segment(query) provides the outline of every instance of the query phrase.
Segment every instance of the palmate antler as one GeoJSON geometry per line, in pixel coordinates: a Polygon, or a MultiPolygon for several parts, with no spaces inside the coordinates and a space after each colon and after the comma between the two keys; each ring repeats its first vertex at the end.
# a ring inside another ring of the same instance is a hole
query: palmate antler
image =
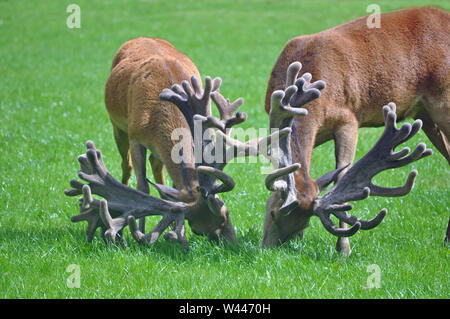
{"type": "Polygon", "coordinates": [[[207,117],[211,115],[211,111],[210,96],[211,92],[217,91],[220,87],[222,80],[218,77],[213,80],[209,77],[205,77],[205,90],[202,89],[198,79],[192,75],[191,80],[192,85],[186,80],[181,83],[181,87],[179,84],[174,84],[170,89],[166,88],[161,92],[160,97],[163,100],[169,101],[176,105],[182,113],[189,125],[191,132],[194,133],[194,116],[197,115],[207,117]]]}
{"type": "Polygon", "coordinates": [[[96,149],[93,142],[88,141],[86,145],[87,149],[86,154],[79,156],[78,160],[81,168],[77,175],[89,184],[84,184],[74,179],[70,183],[73,188],[65,191],[66,196],[75,196],[83,194],[80,204],[80,214],[71,218],[73,222],[87,220],[88,224],[86,232],[88,241],[91,241],[97,228],[102,227],[104,236],[110,241],[114,241],[118,233],[128,224],[134,238],[140,243],[149,244],[154,243],[165,229],[173,222],[175,226],[173,231],[166,233],[165,239],[178,241],[186,249],[188,245],[185,235],[185,227],[184,223],[185,215],[188,211],[188,205],[184,203],[167,201],[146,194],[124,185],[113,178],[105,167],[100,150],[96,149]],[[150,234],[144,235],[138,229],[134,219],[153,215],[163,215],[162,219],[150,234]],[[105,198],[101,200],[92,198],[92,193],[105,198]]]}
{"type": "Polygon", "coordinates": [[[394,152],[396,147],[413,137],[420,129],[423,123],[417,119],[412,125],[408,123],[403,124],[400,129],[396,129],[396,106],[393,102],[383,107],[383,111],[385,122],[385,131],[372,149],[349,169],[336,185],[314,203],[314,214],[319,217],[325,228],[334,235],[341,237],[347,237],[353,235],[360,229],[366,230],[378,226],[388,211],[383,208],[374,218],[368,221],[360,219],[346,212],[354,207],[350,204],[346,204],[346,202],[364,199],[371,195],[388,197],[403,196],[409,193],[413,187],[417,171],[413,170],[409,175],[406,182],[402,187],[392,188],[387,188],[374,185],[371,181],[374,176],[385,170],[404,166],[432,154],[432,150],[426,148],[425,143],[420,143],[411,154],[410,149],[406,147],[400,151],[394,152]],[[330,214],[334,215],[340,220],[353,226],[349,229],[336,227],[330,218],[330,214]]]}

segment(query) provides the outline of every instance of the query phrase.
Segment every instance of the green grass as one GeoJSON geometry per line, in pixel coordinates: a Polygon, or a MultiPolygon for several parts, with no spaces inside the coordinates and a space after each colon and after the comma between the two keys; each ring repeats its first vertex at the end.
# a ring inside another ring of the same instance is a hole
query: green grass
{"type": "MultiPolygon", "coordinates": [[[[103,91],[113,57],[122,43],[139,35],[166,38],[196,63],[202,75],[221,76],[223,80],[223,94],[233,99],[243,96],[249,118],[243,127],[267,127],[268,119],[263,109],[266,86],[272,66],[287,40],[297,35],[317,32],[366,14],[366,6],[374,1],[172,1],[75,1],[81,8],[82,29],[68,29],[66,7],[74,1],[0,1],[0,169],[2,173],[0,184],[0,297],[5,298],[261,298],[449,298],[449,249],[442,246],[450,205],[448,164],[437,152],[431,157],[394,172],[385,172],[375,179],[381,185],[401,185],[412,167],[419,170],[416,186],[409,196],[400,198],[372,198],[356,204],[355,212],[366,219],[386,206],[390,211],[383,224],[371,231],[361,231],[351,239],[353,254],[345,260],[334,250],[335,238],[326,231],[315,217],[302,240],[295,240],[281,248],[259,250],[264,218],[265,202],[269,195],[259,170],[261,164],[230,164],[225,170],[237,181],[235,190],[222,196],[230,211],[238,236],[238,246],[217,245],[188,231],[191,250],[186,253],[177,245],[160,239],[152,248],[137,245],[126,230],[128,249],[104,244],[97,234],[92,244],[86,243],[83,223],[72,224],[69,217],[77,213],[77,200],[64,196],[63,191],[78,170],[77,155],[83,153],[85,140],[92,139],[103,152],[106,164],[114,176],[120,177],[120,161],[103,101],[103,91]],[[66,267],[75,263],[81,268],[81,287],[71,289],[66,286],[66,267]],[[381,271],[381,289],[366,289],[368,275],[367,266],[377,264],[381,271]]],[[[312,171],[313,178],[331,169],[334,164],[332,142],[315,149],[312,171]]],[[[450,9],[449,1],[402,0],[398,1],[377,1],[383,12],[414,5],[431,4],[450,9]]],[[[357,157],[361,157],[377,139],[383,129],[361,129],[357,157]]],[[[428,140],[421,131],[409,145],[428,140]]]]}

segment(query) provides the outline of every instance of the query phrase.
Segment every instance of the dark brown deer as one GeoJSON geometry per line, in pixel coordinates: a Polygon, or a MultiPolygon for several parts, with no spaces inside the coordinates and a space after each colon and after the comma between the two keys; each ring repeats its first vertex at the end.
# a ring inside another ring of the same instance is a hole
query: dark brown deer
{"type": "MultiPolygon", "coordinates": [[[[292,127],[291,146],[294,162],[300,163],[301,167],[295,174],[295,185],[300,206],[299,211],[311,212],[316,204],[318,195],[323,185],[310,177],[311,160],[313,148],[329,140],[335,140],[336,169],[343,169],[337,177],[338,181],[353,162],[358,138],[358,128],[363,127],[376,127],[384,125],[382,106],[393,100],[397,105],[396,113],[400,121],[408,117],[422,120],[424,132],[450,164],[450,111],[450,80],[449,76],[450,56],[450,43],[448,35],[448,27],[450,23],[450,14],[444,10],[433,8],[411,8],[381,15],[381,28],[368,28],[364,17],[316,34],[297,37],[288,42],[274,65],[268,85],[265,104],[266,112],[270,112],[270,100],[274,91],[286,88],[286,70],[293,61],[302,61],[304,71],[317,78],[323,79],[327,84],[327,88],[320,99],[313,100],[305,106],[309,116],[294,118],[292,127]]],[[[348,255],[351,251],[348,238],[338,237],[337,249],[348,255]]],[[[279,238],[271,239],[271,244],[291,235],[280,230],[279,238]]],[[[340,219],[341,228],[346,227],[344,219],[340,219]]]]}

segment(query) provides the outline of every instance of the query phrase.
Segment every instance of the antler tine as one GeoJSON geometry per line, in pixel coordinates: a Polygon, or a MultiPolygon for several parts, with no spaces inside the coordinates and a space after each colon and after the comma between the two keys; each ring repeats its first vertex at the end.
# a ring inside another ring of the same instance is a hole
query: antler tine
{"type": "Polygon", "coordinates": [[[72,180],[71,179],[70,184],[73,188],[64,190],[65,195],[68,196],[76,196],[82,194],[82,188],[84,184],[83,184],[76,180],[72,180]]]}
{"type": "Polygon", "coordinates": [[[107,226],[107,229],[105,233],[104,232],[105,237],[109,239],[110,241],[114,242],[117,234],[123,227],[120,227],[117,222],[118,221],[117,219],[114,221],[110,214],[108,209],[108,205],[106,200],[100,200],[99,214],[103,224],[107,226]]]}
{"type": "Polygon", "coordinates": [[[373,219],[367,221],[359,219],[352,215],[346,213],[345,211],[350,210],[354,207],[348,204],[347,205],[343,205],[334,205],[326,211],[320,212],[315,213],[320,219],[323,225],[327,231],[336,236],[341,237],[348,237],[352,236],[361,229],[364,230],[368,230],[377,227],[382,221],[388,212],[385,208],[380,211],[373,219]],[[336,216],[340,220],[352,226],[353,227],[347,228],[340,228],[336,226],[333,222],[330,217],[330,213],[336,216]]]}
{"type": "Polygon", "coordinates": [[[360,222],[356,222],[349,228],[342,228],[336,227],[336,226],[331,219],[329,214],[317,214],[326,230],[332,234],[339,237],[349,237],[355,234],[361,228],[361,224],[360,222]]]}
{"type": "Polygon", "coordinates": [[[294,85],[297,79],[299,73],[302,67],[302,65],[299,61],[295,61],[288,66],[286,74],[286,82],[285,86],[286,88],[292,85],[294,85]]]}
{"type": "Polygon", "coordinates": [[[296,163],[277,169],[276,169],[267,176],[265,180],[265,184],[267,189],[273,192],[280,192],[283,203],[279,208],[279,212],[283,215],[287,215],[296,208],[300,205],[300,201],[296,198],[296,192],[293,177],[291,174],[300,168],[300,163],[296,163]]]}
{"type": "MultiPolygon", "coordinates": [[[[174,221],[176,225],[175,234],[182,245],[187,247],[187,242],[183,236],[184,218],[189,209],[187,204],[180,202],[173,202],[150,196],[124,185],[116,180],[110,175],[103,162],[101,151],[96,149],[92,142],[88,142],[86,154],[79,157],[80,165],[82,169],[78,172],[79,177],[90,183],[87,185],[75,180],[70,183],[73,188],[65,191],[65,195],[72,196],[83,194],[83,196],[80,200],[80,214],[72,217],[71,221],[76,222],[84,220],[88,221],[88,228],[86,232],[89,241],[92,239],[96,229],[101,226],[104,232],[104,236],[110,241],[114,241],[116,237],[128,223],[129,217],[137,218],[154,215],[162,215],[163,219],[159,225],[159,229],[168,221],[174,221]],[[92,198],[92,194],[99,195],[105,199],[100,200],[92,198]]],[[[146,238],[151,237],[153,238],[156,232],[143,236],[146,238]]],[[[169,240],[175,235],[168,235],[169,240]]],[[[160,229],[159,234],[165,229],[160,229]]]]}
{"type": "Polygon", "coordinates": [[[321,94],[321,90],[322,90],[326,87],[326,83],[321,80],[316,81],[313,83],[309,83],[313,76],[309,73],[305,73],[299,78],[295,81],[295,85],[298,89],[296,94],[292,97],[290,101],[290,105],[294,107],[300,107],[310,102],[315,99],[319,98],[321,94]]]}
{"type": "Polygon", "coordinates": [[[336,210],[331,213],[341,220],[350,225],[354,225],[358,222],[361,226],[359,227],[363,230],[368,230],[374,228],[380,224],[386,215],[387,213],[387,209],[383,208],[374,218],[368,221],[365,220],[361,220],[354,216],[349,214],[344,211],[338,211],[336,210]]]}
{"type": "Polygon", "coordinates": [[[230,104],[230,99],[225,99],[222,94],[217,91],[210,93],[211,98],[214,102],[219,112],[220,116],[220,121],[210,121],[210,126],[215,127],[225,133],[227,129],[232,127],[243,122],[247,119],[247,114],[243,112],[237,112],[234,114],[237,109],[243,104],[244,100],[243,98],[239,98],[230,104]]]}
{"type": "Polygon", "coordinates": [[[326,83],[322,80],[319,80],[313,83],[310,83],[312,76],[310,73],[305,73],[299,78],[297,78],[300,71],[302,67],[301,63],[297,61],[290,64],[287,70],[286,75],[286,82],[285,87],[287,88],[294,85],[297,87],[297,94],[293,95],[289,102],[290,105],[297,108],[302,106],[319,97],[320,97],[320,91],[326,87],[326,83]]]}
{"type": "Polygon", "coordinates": [[[292,85],[292,86],[287,87],[285,91],[279,90],[273,92],[271,98],[271,109],[269,113],[270,128],[276,128],[281,129],[287,127],[291,127],[294,116],[305,116],[309,113],[306,109],[297,107],[290,107],[289,101],[296,93],[298,89],[296,86],[292,85]]]}
{"type": "Polygon", "coordinates": [[[229,134],[229,130],[226,130],[230,128],[245,121],[247,118],[247,114],[243,112],[237,112],[234,116],[233,114],[237,108],[243,104],[243,98],[238,99],[231,104],[229,99],[226,99],[217,91],[210,93],[210,96],[219,110],[220,119],[217,118],[211,115],[207,116],[197,115],[194,116],[194,120],[201,121],[204,128],[215,128],[221,131],[221,132],[229,134]]]}
{"type": "MultiPolygon", "coordinates": [[[[422,124],[420,120],[416,120],[412,125],[408,123],[403,124],[399,130],[396,126],[396,107],[394,103],[390,103],[382,108],[385,120],[385,129],[382,135],[373,148],[348,170],[335,186],[322,197],[317,199],[314,205],[314,214],[319,216],[326,229],[336,236],[336,231],[330,231],[328,220],[331,213],[341,220],[351,225],[361,224],[361,229],[370,229],[379,225],[387,213],[386,209],[381,210],[374,218],[368,221],[358,219],[358,218],[344,212],[352,209],[352,205],[342,204],[346,202],[366,199],[369,195],[391,197],[407,195],[412,190],[417,173],[416,170],[411,171],[405,184],[400,187],[390,188],[374,185],[371,181],[373,177],[382,171],[393,168],[401,167],[432,154],[432,149],[426,149],[425,143],[419,143],[413,152],[409,153],[411,149],[405,148],[395,153],[394,150],[397,146],[413,137],[420,129],[422,124]]],[[[340,230],[338,236],[349,236],[353,233],[349,231],[343,235],[340,230]]]]}

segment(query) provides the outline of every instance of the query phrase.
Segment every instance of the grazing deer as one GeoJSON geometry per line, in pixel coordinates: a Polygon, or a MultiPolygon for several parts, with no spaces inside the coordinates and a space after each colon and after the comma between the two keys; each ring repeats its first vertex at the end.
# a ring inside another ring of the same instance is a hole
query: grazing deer
{"type": "MultiPolygon", "coordinates": [[[[188,79],[193,75],[200,77],[199,73],[193,62],[168,42],[162,39],[142,37],[128,41],[120,47],[113,60],[111,72],[105,87],[105,103],[113,128],[114,136],[122,161],[122,183],[127,185],[134,167],[137,183],[137,189],[145,193],[149,194],[149,186],[146,180],[146,150],[150,149],[151,153],[149,159],[155,180],[159,184],[165,184],[163,169],[165,165],[176,187],[180,191],[179,197],[186,202],[194,200],[190,190],[195,188],[195,171],[192,166],[185,167],[182,175],[180,167],[172,163],[170,150],[175,144],[170,135],[173,129],[186,126],[186,122],[176,108],[171,103],[159,100],[159,95],[164,88],[188,79]]],[[[144,219],[141,219],[140,230],[144,231],[144,219]]]]}
{"type": "MultiPolygon", "coordinates": [[[[328,86],[321,98],[313,101],[306,106],[308,117],[295,117],[292,128],[291,144],[294,161],[300,163],[301,167],[295,174],[295,182],[301,211],[311,211],[322,186],[310,177],[311,160],[313,148],[333,138],[335,145],[336,169],[343,169],[338,176],[337,181],[343,176],[354,159],[359,127],[377,127],[383,125],[383,118],[380,106],[392,101],[396,103],[399,120],[409,117],[422,120],[424,131],[430,140],[450,164],[450,86],[449,69],[450,65],[448,27],[450,23],[450,14],[444,10],[429,7],[405,9],[381,15],[381,28],[367,28],[367,18],[363,17],[313,35],[300,36],[288,41],[273,67],[267,90],[265,108],[269,114],[272,92],[286,88],[286,70],[293,61],[302,61],[303,70],[325,81],[328,86]]],[[[348,238],[339,237],[336,248],[347,255],[351,252],[348,238]]],[[[341,227],[347,227],[341,219],[341,227]]]]}
{"type": "Polygon", "coordinates": [[[236,156],[257,155],[258,145],[265,145],[273,137],[278,138],[278,133],[244,143],[235,142],[235,147],[226,148],[224,143],[216,143],[213,132],[219,129],[226,137],[231,127],[246,120],[247,114],[235,111],[244,102],[241,98],[231,103],[219,93],[221,79],[206,78],[204,91],[200,82],[198,70],[190,59],[178,51],[167,41],[150,38],[139,38],[127,42],[120,48],[114,59],[111,74],[106,84],[105,101],[114,130],[114,135],[122,160],[122,184],[118,184],[105,168],[99,151],[95,149],[92,142],[88,142],[86,155],[79,158],[82,169],[79,176],[90,184],[85,185],[75,180],[71,181],[72,189],[65,191],[68,196],[84,195],[80,205],[80,214],[73,217],[72,221],[88,221],[87,236],[90,242],[98,226],[102,228],[102,235],[113,241],[129,222],[134,239],[142,243],[152,244],[173,221],[176,230],[167,233],[166,239],[177,240],[187,247],[184,231],[184,219],[187,219],[193,233],[205,235],[214,240],[220,237],[232,242],[236,242],[236,235],[226,207],[217,194],[233,190],[234,180],[223,172],[224,166],[236,156]],[[146,149],[151,151],[150,162],[156,183],[152,183],[163,199],[150,196],[146,176],[146,149]],[[163,220],[146,236],[143,222],[136,228],[134,220],[139,217],[141,222],[148,215],[163,214],[163,220]],[[132,166],[135,170],[138,192],[125,186],[129,180],[132,166]],[[195,159],[196,150],[202,154],[206,149],[215,156],[213,160],[195,159]],[[164,185],[163,165],[165,166],[174,184],[174,188],[164,185]],[[180,144],[187,146],[181,149],[182,161],[174,160],[173,152],[180,144]],[[211,115],[211,98],[220,112],[220,119],[211,115]],[[194,143],[195,121],[200,124],[199,143],[194,143]],[[92,199],[90,191],[105,198],[107,203],[92,199]],[[183,127],[182,143],[173,137],[173,132],[179,132],[183,127]]]}
{"type": "MultiPolygon", "coordinates": [[[[408,155],[410,149],[406,147],[400,151],[394,152],[395,148],[413,137],[420,129],[422,125],[422,120],[417,120],[411,125],[405,122],[400,129],[396,128],[397,115],[395,103],[390,103],[382,108],[382,113],[385,124],[384,132],[378,141],[370,151],[346,171],[333,187],[321,197],[316,196],[311,206],[307,210],[303,207],[297,183],[298,175],[294,175],[301,170],[301,164],[294,162],[293,150],[298,151],[290,144],[296,139],[290,135],[293,130],[294,117],[309,115],[308,110],[302,107],[318,99],[326,83],[320,80],[310,84],[311,76],[308,72],[296,79],[302,65],[297,61],[288,66],[285,90],[277,90],[272,93],[270,103],[271,107],[269,113],[271,129],[289,130],[288,134],[281,138],[276,147],[272,144],[272,152],[267,154],[274,164],[276,169],[266,177],[266,186],[272,193],[267,202],[262,246],[272,246],[288,241],[294,236],[301,233],[307,226],[311,217],[318,216],[326,230],[332,234],[341,237],[353,236],[359,229],[367,230],[378,226],[386,215],[387,209],[382,209],[373,219],[366,221],[346,213],[354,207],[346,202],[366,199],[369,195],[394,197],[407,195],[412,189],[418,171],[412,170],[404,186],[395,188],[387,188],[374,185],[371,181],[375,175],[384,170],[403,166],[432,154],[432,149],[426,149],[425,143],[420,143],[413,152],[408,155]],[[331,213],[341,221],[351,225],[351,228],[337,228],[330,217],[331,213]]],[[[323,176],[315,181],[318,188],[324,188],[329,184],[342,172],[344,168],[339,168],[323,176]]]]}

